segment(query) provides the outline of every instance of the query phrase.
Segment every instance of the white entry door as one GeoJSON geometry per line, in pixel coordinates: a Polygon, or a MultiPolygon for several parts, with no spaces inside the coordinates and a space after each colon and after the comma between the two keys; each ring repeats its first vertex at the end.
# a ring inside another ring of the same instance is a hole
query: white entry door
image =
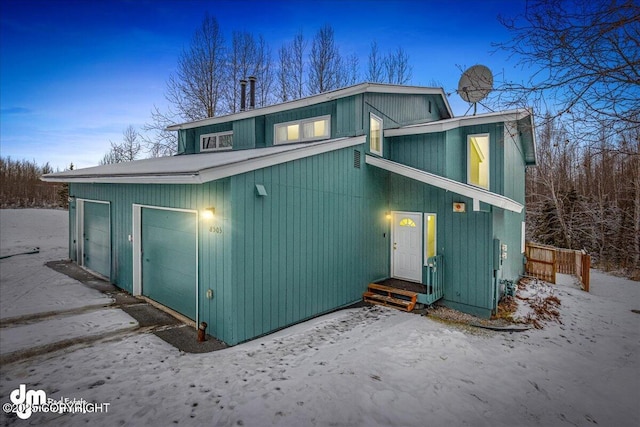
{"type": "Polygon", "coordinates": [[[392,240],[391,257],[391,273],[392,277],[422,283],[422,249],[423,245],[422,238],[422,214],[411,212],[392,212],[392,231],[391,236],[392,240]]]}

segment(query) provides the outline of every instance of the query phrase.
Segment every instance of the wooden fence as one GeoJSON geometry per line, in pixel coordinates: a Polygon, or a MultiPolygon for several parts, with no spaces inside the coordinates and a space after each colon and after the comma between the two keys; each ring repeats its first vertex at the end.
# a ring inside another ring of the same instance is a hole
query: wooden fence
{"type": "Polygon", "coordinates": [[[526,265],[525,270],[527,275],[539,278],[550,283],[556,283],[556,273],[569,274],[576,276],[580,281],[584,290],[589,292],[590,273],[590,256],[583,251],[564,249],[527,242],[525,246],[526,265]]]}

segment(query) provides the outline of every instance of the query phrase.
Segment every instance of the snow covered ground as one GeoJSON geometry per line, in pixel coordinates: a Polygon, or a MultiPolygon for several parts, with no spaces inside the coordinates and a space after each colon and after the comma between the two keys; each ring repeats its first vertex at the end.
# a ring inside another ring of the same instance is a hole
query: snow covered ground
{"type": "MultiPolygon", "coordinates": [[[[102,340],[4,365],[0,369],[0,404],[10,403],[10,393],[24,383],[27,390],[43,390],[54,400],[69,398],[110,405],[100,413],[33,413],[27,422],[2,413],[3,424],[100,425],[343,426],[514,426],[636,426],[640,424],[640,315],[630,310],[640,310],[640,284],[592,271],[591,293],[583,292],[570,283],[556,286],[554,294],[560,299],[561,323],[547,322],[544,329],[515,333],[496,332],[436,321],[430,318],[379,307],[343,310],[305,322],[254,341],[212,353],[185,355],[152,334],[127,330],[102,340]]],[[[40,254],[17,256],[0,261],[1,319],[15,318],[19,314],[49,311],[53,308],[95,304],[101,295],[41,265],[46,261],[66,257],[66,213],[57,211],[0,211],[0,247],[5,255],[6,227],[15,227],[12,234],[22,236],[20,246],[48,248],[40,254]],[[37,282],[24,297],[17,289],[29,284],[33,273],[37,282]],[[35,215],[42,216],[43,227],[36,232],[32,222],[35,215]],[[36,296],[42,287],[54,300],[36,296]],[[57,286],[65,297],[55,301],[57,286]],[[50,236],[43,244],[38,236],[50,236]]],[[[37,326],[39,322],[18,326],[4,323],[0,331],[0,338],[14,327],[37,326]]],[[[127,319],[102,317],[93,320],[116,325],[127,319]]],[[[69,332],[62,325],[57,333],[63,336],[69,332]]],[[[8,243],[18,246],[15,238],[8,243]]]]}

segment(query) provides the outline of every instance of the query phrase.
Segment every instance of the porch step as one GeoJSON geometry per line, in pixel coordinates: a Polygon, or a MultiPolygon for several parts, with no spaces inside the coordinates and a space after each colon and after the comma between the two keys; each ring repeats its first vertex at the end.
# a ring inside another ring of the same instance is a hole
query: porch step
{"type": "Polygon", "coordinates": [[[393,288],[383,285],[371,283],[368,287],[368,290],[362,295],[365,302],[387,306],[402,310],[409,312],[413,310],[417,301],[417,293],[400,289],[393,288]]]}

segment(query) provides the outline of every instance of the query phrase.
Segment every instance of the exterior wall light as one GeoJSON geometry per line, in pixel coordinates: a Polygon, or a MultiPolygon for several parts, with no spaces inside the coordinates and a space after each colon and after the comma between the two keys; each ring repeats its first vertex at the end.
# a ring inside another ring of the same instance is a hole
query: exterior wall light
{"type": "Polygon", "coordinates": [[[210,220],[214,218],[215,214],[215,208],[213,207],[207,207],[203,212],[203,218],[206,220],[210,220]]]}
{"type": "Polygon", "coordinates": [[[386,212],[385,213],[385,217],[387,220],[391,220],[392,217],[390,212],[388,211],[386,212]]]}

